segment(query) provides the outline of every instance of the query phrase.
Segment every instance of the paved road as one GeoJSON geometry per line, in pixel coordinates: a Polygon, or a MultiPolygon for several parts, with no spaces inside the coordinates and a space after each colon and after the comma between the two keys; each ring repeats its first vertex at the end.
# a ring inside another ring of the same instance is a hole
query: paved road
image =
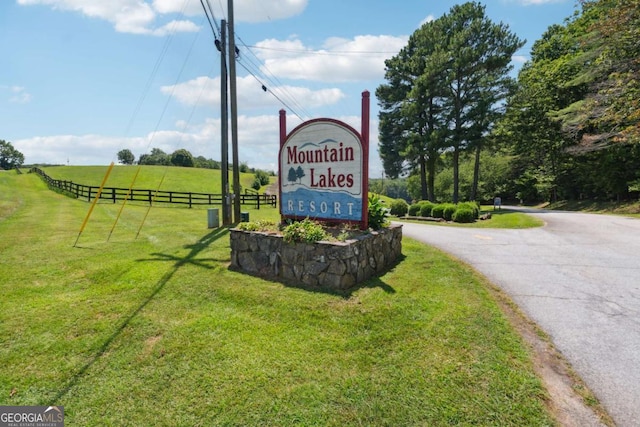
{"type": "Polygon", "coordinates": [[[431,244],[468,263],[509,294],[522,310],[544,330],[603,404],[619,427],[640,427],[640,219],[577,213],[524,209],[528,213],[545,220],[546,225],[540,228],[521,230],[475,229],[404,223],[403,235],[431,244]]]}

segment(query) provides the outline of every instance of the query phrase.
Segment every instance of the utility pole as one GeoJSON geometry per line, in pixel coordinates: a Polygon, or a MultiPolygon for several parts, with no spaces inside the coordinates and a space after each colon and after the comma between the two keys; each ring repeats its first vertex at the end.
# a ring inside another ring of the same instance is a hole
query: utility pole
{"type": "Polygon", "coordinates": [[[231,212],[229,188],[229,173],[228,150],[228,100],[227,87],[228,81],[226,59],[226,21],[221,19],[221,41],[218,47],[221,53],[221,162],[222,184],[222,220],[223,226],[227,226],[231,224],[231,212]]]}
{"type": "Polygon", "coordinates": [[[228,45],[229,59],[230,92],[231,114],[231,124],[233,175],[234,207],[234,222],[239,223],[241,219],[240,190],[239,162],[238,143],[237,106],[236,66],[236,51],[235,40],[234,23],[233,0],[228,0],[229,37],[228,45]]]}

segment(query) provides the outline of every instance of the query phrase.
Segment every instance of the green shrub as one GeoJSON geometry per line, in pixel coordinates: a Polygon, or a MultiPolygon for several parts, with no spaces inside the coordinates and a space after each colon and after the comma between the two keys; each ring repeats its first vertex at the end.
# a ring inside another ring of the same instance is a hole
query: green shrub
{"type": "Polygon", "coordinates": [[[411,205],[410,205],[408,209],[408,215],[411,216],[417,216],[421,213],[420,212],[421,207],[419,203],[415,203],[411,205]]]}
{"type": "Polygon", "coordinates": [[[461,223],[473,223],[475,219],[475,215],[474,210],[467,207],[459,207],[454,213],[452,218],[454,222],[461,223]]]}
{"type": "Polygon", "coordinates": [[[433,218],[443,218],[443,216],[444,210],[446,206],[443,204],[440,204],[433,206],[432,210],[431,215],[433,218]]]}
{"type": "Polygon", "coordinates": [[[262,186],[261,182],[257,177],[253,182],[251,188],[257,191],[262,187],[262,186]]]}
{"type": "Polygon", "coordinates": [[[389,209],[384,206],[384,203],[381,199],[377,194],[370,194],[368,201],[369,201],[368,208],[368,226],[374,230],[377,230],[389,224],[387,218],[389,214],[389,209]]]}
{"type": "Polygon", "coordinates": [[[446,204],[444,205],[443,214],[443,218],[447,221],[451,221],[453,216],[453,215],[457,209],[457,206],[452,204],[446,204]]]}
{"type": "Polygon", "coordinates": [[[395,199],[391,204],[390,210],[390,214],[399,217],[406,215],[407,211],[408,211],[409,207],[406,201],[402,199],[395,199]]]}
{"type": "Polygon", "coordinates": [[[270,182],[269,174],[265,171],[259,169],[255,171],[254,176],[254,185],[259,184],[260,186],[264,186],[269,184],[270,182]]]}
{"type": "Polygon", "coordinates": [[[464,202],[458,204],[458,209],[469,209],[473,211],[474,213],[474,217],[475,219],[479,219],[481,209],[479,204],[476,202],[464,202]]]}
{"type": "Polygon", "coordinates": [[[410,206],[408,212],[408,216],[431,216],[431,210],[434,205],[433,203],[427,200],[422,200],[415,203],[410,206]]]}
{"type": "Polygon", "coordinates": [[[242,222],[238,224],[236,228],[240,230],[247,231],[278,231],[278,226],[275,222],[267,220],[257,220],[259,221],[242,222]]]}
{"type": "Polygon", "coordinates": [[[328,236],[323,227],[318,223],[307,218],[301,221],[294,222],[285,227],[283,231],[283,240],[288,243],[301,242],[313,243],[327,238],[328,236]]]}
{"type": "Polygon", "coordinates": [[[432,210],[434,206],[434,204],[430,202],[426,201],[420,203],[420,216],[423,217],[431,217],[432,215],[432,210]]]}

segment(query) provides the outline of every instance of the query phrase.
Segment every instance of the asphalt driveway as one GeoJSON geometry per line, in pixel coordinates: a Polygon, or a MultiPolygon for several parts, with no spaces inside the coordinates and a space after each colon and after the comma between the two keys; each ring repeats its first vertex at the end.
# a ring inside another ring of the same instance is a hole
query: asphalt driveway
{"type": "Polygon", "coordinates": [[[402,229],[404,235],[437,247],[468,263],[509,294],[522,310],[550,336],[554,344],[596,395],[619,427],[640,427],[640,219],[580,213],[521,209],[545,221],[545,227],[520,230],[483,229],[446,227],[424,224],[405,223],[402,229]]]}

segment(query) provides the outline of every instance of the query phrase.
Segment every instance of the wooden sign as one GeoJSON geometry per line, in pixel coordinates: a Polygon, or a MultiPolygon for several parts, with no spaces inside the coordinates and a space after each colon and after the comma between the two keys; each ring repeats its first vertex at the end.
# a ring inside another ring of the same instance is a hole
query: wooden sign
{"type": "Polygon", "coordinates": [[[287,135],[284,111],[281,111],[281,142],[279,158],[280,212],[283,218],[303,219],[308,218],[332,222],[349,222],[360,223],[363,229],[367,227],[368,194],[368,91],[363,96],[363,130],[366,126],[366,139],[349,125],[338,120],[325,118],[311,120],[303,123],[287,135]]]}

